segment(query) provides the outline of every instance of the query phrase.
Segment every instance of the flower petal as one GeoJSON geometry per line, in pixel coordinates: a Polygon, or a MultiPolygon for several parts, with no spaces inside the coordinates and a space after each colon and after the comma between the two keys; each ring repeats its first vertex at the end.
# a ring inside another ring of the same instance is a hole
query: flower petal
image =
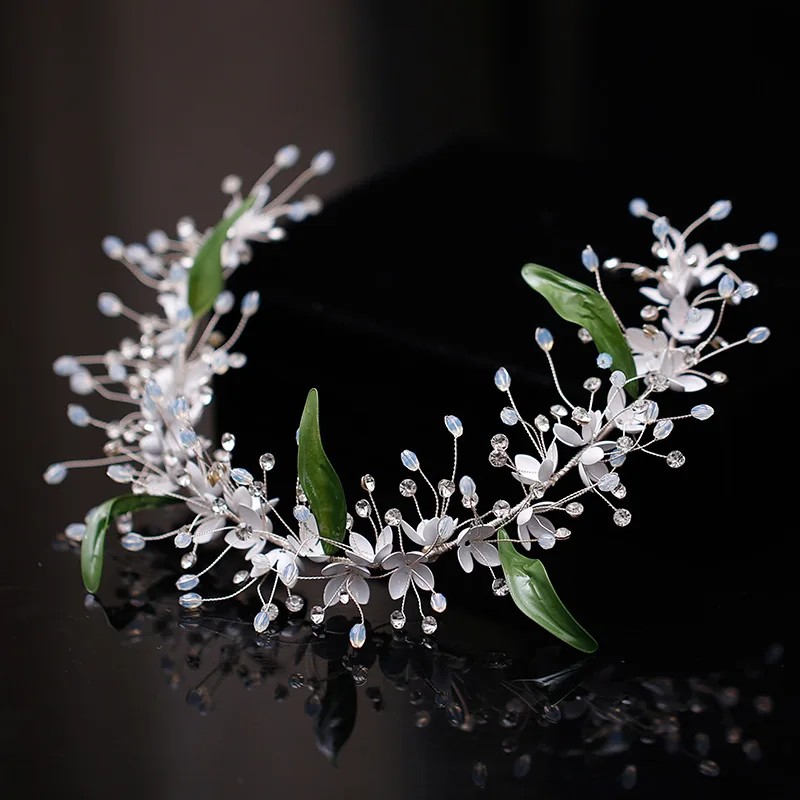
{"type": "Polygon", "coordinates": [[[396,600],[404,597],[408,589],[410,582],[409,570],[405,568],[401,568],[392,573],[389,579],[388,590],[391,598],[396,600]]]}
{"type": "Polygon", "coordinates": [[[414,581],[417,586],[427,591],[433,591],[434,585],[434,576],[430,567],[425,564],[418,563],[413,565],[411,568],[411,573],[414,581]]]}
{"type": "Polygon", "coordinates": [[[587,466],[594,464],[601,460],[604,456],[604,452],[602,448],[597,446],[593,446],[584,450],[580,457],[580,462],[587,466]]]}
{"type": "Polygon", "coordinates": [[[329,580],[326,584],[323,593],[323,601],[325,606],[332,605],[339,603],[338,596],[344,588],[347,582],[347,575],[337,575],[329,580]]]}
{"type": "Polygon", "coordinates": [[[353,549],[353,553],[368,563],[372,563],[375,557],[375,553],[372,546],[366,537],[356,532],[351,532],[349,539],[349,544],[353,549]]]}
{"type": "Polygon", "coordinates": [[[554,471],[554,467],[553,462],[546,458],[542,463],[541,467],[539,471],[539,481],[543,483],[549,480],[552,475],[554,471]]]}
{"type": "Polygon", "coordinates": [[[557,467],[558,463],[558,455],[557,440],[554,438],[550,446],[547,450],[546,455],[546,459],[552,461],[554,471],[557,467]]]}
{"type": "Polygon", "coordinates": [[[406,558],[404,553],[397,551],[385,557],[381,563],[381,567],[385,570],[390,570],[405,566],[406,562],[406,558]]]}
{"type": "Polygon", "coordinates": [[[193,537],[195,543],[199,544],[203,544],[207,543],[216,537],[217,533],[221,528],[226,527],[226,522],[223,517],[215,515],[202,523],[195,529],[193,537]]]}
{"type": "Polygon", "coordinates": [[[671,388],[681,391],[690,392],[700,391],[707,386],[707,382],[698,376],[690,375],[681,375],[671,379],[671,388]]]}
{"type": "Polygon", "coordinates": [[[471,553],[472,545],[467,546],[458,546],[457,557],[459,562],[463,570],[467,573],[471,573],[474,567],[471,553]]]}
{"type": "Polygon", "coordinates": [[[583,438],[573,429],[560,423],[556,423],[553,427],[553,431],[556,438],[560,441],[572,447],[578,447],[583,445],[583,438]]]}
{"type": "Polygon", "coordinates": [[[539,472],[541,465],[537,459],[529,455],[520,454],[514,457],[515,467],[522,483],[528,484],[539,480],[539,472]]]}
{"type": "Polygon", "coordinates": [[[369,603],[370,593],[370,588],[367,582],[363,577],[357,575],[352,577],[349,584],[349,590],[352,597],[358,604],[363,605],[369,603]]]}
{"type": "Polygon", "coordinates": [[[499,567],[501,564],[498,550],[493,544],[485,542],[476,542],[472,547],[472,554],[474,559],[485,566],[490,567],[499,567]]]}
{"type": "Polygon", "coordinates": [[[663,295],[654,287],[647,286],[639,288],[640,293],[657,305],[667,306],[669,302],[668,298],[663,295]]]}

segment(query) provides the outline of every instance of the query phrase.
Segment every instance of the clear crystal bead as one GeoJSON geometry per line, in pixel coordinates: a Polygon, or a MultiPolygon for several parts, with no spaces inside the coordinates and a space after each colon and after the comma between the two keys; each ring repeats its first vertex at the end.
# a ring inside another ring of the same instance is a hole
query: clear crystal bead
{"type": "Polygon", "coordinates": [[[403,450],[401,454],[401,462],[404,467],[412,471],[416,471],[419,470],[420,466],[418,458],[415,453],[409,450],[403,450]]]}
{"type": "Polygon", "coordinates": [[[475,493],[469,495],[464,495],[461,500],[462,504],[465,508],[473,508],[477,507],[479,500],[479,496],[475,493]]]}
{"type": "Polygon", "coordinates": [[[447,479],[443,479],[438,482],[437,487],[439,495],[444,498],[448,498],[454,494],[456,489],[455,483],[451,480],[447,479]]]}
{"type": "Polygon", "coordinates": [[[362,499],[356,502],[355,507],[356,514],[360,517],[365,518],[369,516],[371,512],[371,507],[369,501],[362,499]]]}
{"type": "Polygon", "coordinates": [[[664,392],[669,386],[669,379],[664,375],[656,371],[650,371],[645,375],[644,380],[645,384],[652,388],[656,392],[664,392]]]}
{"type": "Polygon", "coordinates": [[[619,779],[621,787],[626,790],[633,789],[637,781],[637,767],[633,764],[628,764],[623,769],[619,779]]]}
{"type": "Polygon", "coordinates": [[[588,424],[591,420],[591,416],[587,410],[581,407],[574,407],[571,413],[571,419],[575,422],[582,425],[588,424]]]}
{"type": "Polygon", "coordinates": [[[107,467],[107,476],[117,483],[128,483],[132,481],[136,474],[135,468],[129,464],[117,464],[107,467]]]}
{"type": "Polygon", "coordinates": [[[228,511],[228,507],[224,500],[220,498],[215,498],[211,504],[211,508],[212,512],[216,515],[225,515],[228,511]]]}
{"type": "Polygon", "coordinates": [[[275,456],[271,453],[265,453],[260,456],[259,460],[259,464],[261,469],[266,472],[270,471],[274,468],[275,462],[275,456]]]}
{"type": "Polygon", "coordinates": [[[509,390],[511,381],[509,373],[505,368],[500,367],[495,374],[494,381],[497,388],[504,392],[509,390]]]}
{"type": "Polygon", "coordinates": [[[357,623],[350,629],[349,638],[350,644],[355,648],[362,648],[366,641],[366,629],[364,623],[357,623]]]}
{"type": "Polygon", "coordinates": [[[491,445],[494,450],[506,450],[509,445],[509,440],[507,436],[503,434],[497,434],[492,437],[491,441],[491,445]]]}
{"type": "Polygon", "coordinates": [[[607,353],[603,352],[598,355],[596,361],[597,366],[602,369],[607,369],[611,367],[613,363],[613,359],[611,355],[607,353]]]}
{"type": "Polygon", "coordinates": [[[123,548],[130,551],[135,552],[141,551],[145,546],[146,543],[143,537],[137,533],[128,533],[122,537],[120,541],[123,548]]]}
{"type": "Polygon", "coordinates": [[[635,445],[634,441],[630,436],[624,435],[617,439],[616,444],[617,449],[621,451],[626,452],[630,451],[635,445]]]}
{"type": "Polygon", "coordinates": [[[485,763],[478,761],[473,765],[472,772],[472,781],[477,788],[482,789],[486,786],[488,774],[488,769],[485,763]]]}
{"type": "Polygon", "coordinates": [[[555,538],[558,540],[564,540],[568,539],[571,535],[570,529],[563,527],[559,527],[555,532],[555,538]]]}
{"type": "Polygon", "coordinates": [[[427,615],[422,618],[421,623],[421,628],[424,634],[433,634],[437,630],[438,624],[434,617],[427,615]]]}
{"type": "Polygon", "coordinates": [[[387,525],[399,525],[402,519],[402,514],[398,509],[394,508],[389,508],[386,512],[384,516],[384,520],[387,525]]]}
{"type": "Polygon", "coordinates": [[[323,607],[318,605],[316,605],[311,607],[309,615],[311,622],[315,624],[320,624],[323,622],[325,614],[323,607]]]}
{"type": "Polygon", "coordinates": [[[540,348],[547,353],[552,349],[554,341],[551,333],[548,329],[539,327],[535,332],[535,339],[540,348]]]}
{"type": "Polygon", "coordinates": [[[233,582],[236,586],[242,583],[247,579],[249,574],[247,570],[239,570],[234,574],[233,578],[233,582]]]}
{"type": "Polygon", "coordinates": [[[192,542],[192,535],[187,528],[182,528],[176,535],[174,539],[174,545],[178,548],[184,548],[189,546],[192,542]]]}
{"type": "Polygon", "coordinates": [[[519,418],[516,412],[513,408],[509,407],[506,407],[501,411],[500,418],[504,425],[512,426],[517,424],[519,418]]]}
{"type": "Polygon", "coordinates": [[[530,492],[534,497],[538,499],[544,496],[546,489],[546,485],[538,481],[535,481],[530,484],[528,488],[530,492]]]}
{"type": "Polygon", "coordinates": [[[492,581],[492,586],[491,584],[492,591],[495,596],[504,596],[509,594],[510,588],[504,578],[497,578],[492,581]]]}
{"type": "Polygon", "coordinates": [[[403,628],[406,622],[406,617],[402,610],[396,610],[391,613],[390,618],[390,623],[394,629],[399,630],[403,628]]]}
{"type": "Polygon", "coordinates": [[[715,761],[708,759],[703,759],[698,765],[698,769],[702,775],[710,777],[717,777],[720,773],[719,765],[715,761]]]}
{"type": "Polygon", "coordinates": [[[82,523],[71,523],[65,527],[65,535],[70,541],[81,542],[85,535],[86,525],[82,523]]]}
{"type": "Polygon", "coordinates": [[[612,495],[618,499],[623,499],[627,494],[627,489],[624,484],[620,483],[612,490],[612,495]]]}
{"type": "Polygon", "coordinates": [[[507,455],[505,451],[499,450],[492,450],[489,455],[489,461],[492,466],[498,468],[505,466],[507,462],[507,455]]]}
{"type": "Polygon", "coordinates": [[[545,433],[550,430],[550,423],[548,419],[543,415],[540,414],[535,417],[534,423],[535,427],[541,432],[545,433]]]}
{"type": "Polygon", "coordinates": [[[195,552],[188,552],[183,554],[180,560],[180,564],[182,569],[188,569],[194,566],[197,561],[197,557],[195,552]]]}
{"type": "Polygon", "coordinates": [[[528,754],[522,754],[515,760],[513,767],[513,774],[515,778],[520,779],[525,777],[529,774],[531,765],[531,756],[528,754]]]}
{"type": "Polygon", "coordinates": [[[460,420],[456,417],[452,415],[447,415],[444,419],[447,430],[456,438],[460,437],[463,433],[463,426],[460,420]]]}
{"type": "Polygon", "coordinates": [[[755,296],[759,293],[759,289],[754,283],[747,281],[741,283],[736,293],[744,299],[748,299],[755,296]]]}
{"type": "Polygon", "coordinates": [[[414,718],[414,725],[419,728],[426,727],[430,722],[431,718],[430,711],[422,710],[415,713],[414,718]]]}
{"type": "Polygon", "coordinates": [[[540,535],[537,539],[537,543],[544,549],[551,549],[555,544],[556,538],[553,534],[549,532],[545,532],[540,535]]]}
{"type": "Polygon", "coordinates": [[[618,474],[614,472],[609,472],[602,476],[598,481],[597,488],[601,491],[607,491],[605,492],[613,491],[620,482],[620,479],[618,474]]]}
{"type": "Polygon", "coordinates": [[[369,493],[374,492],[376,485],[375,480],[371,474],[365,474],[361,480],[361,485],[363,489],[369,493]]]}
{"type": "Polygon", "coordinates": [[[503,500],[499,500],[494,503],[492,510],[497,518],[501,518],[507,515],[510,510],[510,505],[507,501],[503,500]]]}
{"type": "Polygon", "coordinates": [[[654,425],[653,433],[653,437],[658,440],[661,440],[670,435],[674,427],[672,420],[666,419],[662,419],[654,425]]]}
{"type": "Polygon", "coordinates": [[[562,404],[556,404],[550,407],[550,413],[554,416],[558,418],[563,418],[567,416],[569,412],[567,410],[562,404]]]}
{"type": "Polygon", "coordinates": [[[679,450],[675,450],[670,452],[667,456],[666,460],[669,467],[674,468],[679,468],[685,464],[685,456],[679,450]]]}
{"type": "Polygon", "coordinates": [[[600,379],[595,377],[590,377],[584,381],[583,386],[585,390],[593,393],[600,389],[601,385],[600,379]]]}
{"type": "Polygon", "coordinates": [[[267,603],[262,610],[266,612],[271,622],[273,621],[278,617],[280,612],[278,606],[274,603],[267,603]]]}
{"type": "Polygon", "coordinates": [[[564,507],[569,516],[575,518],[579,516],[583,513],[584,509],[583,505],[580,502],[574,501],[569,503],[564,507]]]}
{"type": "Polygon", "coordinates": [[[430,599],[431,607],[435,612],[440,613],[444,612],[447,606],[447,602],[445,597],[442,593],[434,592],[430,599]]]}
{"type": "Polygon", "coordinates": [[[203,600],[201,596],[193,591],[180,596],[178,601],[181,606],[188,609],[193,609],[197,608],[202,604],[203,600]]]}
{"type": "Polygon", "coordinates": [[[700,404],[693,407],[690,412],[693,417],[699,420],[705,420],[711,417],[714,413],[714,409],[710,406],[706,404],[700,404]]]}
{"type": "Polygon", "coordinates": [[[657,307],[653,305],[646,305],[641,309],[640,314],[642,319],[647,322],[653,322],[657,320],[659,316],[659,311],[657,307]]]}
{"type": "Polygon", "coordinates": [[[632,514],[626,509],[617,509],[613,516],[613,520],[616,525],[622,527],[626,526],[630,523],[632,514]]]}
{"type": "Polygon", "coordinates": [[[577,332],[578,337],[581,342],[587,344],[592,342],[593,338],[590,332],[586,328],[580,327],[577,332]]]}
{"type": "Polygon", "coordinates": [[[305,602],[303,598],[295,593],[286,598],[285,604],[288,610],[293,613],[299,612],[303,609],[305,602]]]}
{"type": "Polygon", "coordinates": [[[717,385],[721,385],[727,383],[728,379],[726,373],[719,371],[715,371],[709,375],[710,380],[717,385]]]}
{"type": "Polygon", "coordinates": [[[415,481],[410,479],[406,479],[401,482],[399,488],[400,494],[405,497],[410,497],[416,495],[417,487],[415,481]]]}

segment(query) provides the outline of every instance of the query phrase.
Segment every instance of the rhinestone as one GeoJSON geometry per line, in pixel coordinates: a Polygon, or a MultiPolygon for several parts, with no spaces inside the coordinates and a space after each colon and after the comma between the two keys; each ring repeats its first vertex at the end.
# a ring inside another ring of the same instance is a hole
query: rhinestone
{"type": "Polygon", "coordinates": [[[426,634],[433,634],[437,630],[438,624],[434,617],[428,615],[423,617],[421,621],[421,627],[422,631],[426,634]]]}
{"type": "Polygon", "coordinates": [[[634,440],[630,436],[623,435],[617,439],[616,446],[619,451],[627,452],[633,448],[635,444],[634,440]]]}
{"type": "Polygon", "coordinates": [[[374,478],[369,474],[367,474],[362,477],[361,481],[361,485],[363,489],[369,493],[374,492],[376,484],[374,478]]]}
{"type": "Polygon", "coordinates": [[[714,409],[710,406],[706,404],[701,404],[694,406],[691,410],[691,415],[698,420],[705,420],[711,417],[714,413],[714,409]]]}
{"type": "Polygon", "coordinates": [[[501,450],[493,450],[489,455],[489,461],[491,466],[499,468],[504,466],[507,462],[507,456],[505,452],[501,450]]]}
{"type": "Polygon", "coordinates": [[[531,493],[534,497],[538,499],[544,496],[546,488],[545,484],[535,481],[529,485],[529,489],[531,493]]]}
{"type": "Polygon", "coordinates": [[[302,610],[305,604],[304,599],[298,595],[294,594],[286,598],[285,604],[288,610],[294,613],[298,612],[302,610]]]}
{"type": "Polygon", "coordinates": [[[201,596],[193,591],[179,596],[179,603],[183,608],[192,609],[198,608],[202,604],[203,600],[201,596]]]}
{"type": "Polygon", "coordinates": [[[509,447],[509,442],[508,437],[503,434],[497,434],[491,438],[491,445],[494,450],[505,450],[509,447]]]}
{"type": "Polygon", "coordinates": [[[620,483],[611,491],[613,496],[618,499],[623,499],[627,494],[627,489],[624,484],[620,483]]]}
{"type": "Polygon", "coordinates": [[[554,341],[551,333],[547,328],[536,328],[535,335],[535,339],[540,348],[547,353],[552,349],[554,341]]]}
{"type": "Polygon", "coordinates": [[[268,629],[270,622],[269,616],[266,611],[261,611],[255,615],[253,623],[254,628],[257,633],[262,633],[268,629]]]}
{"type": "Polygon", "coordinates": [[[356,623],[351,629],[349,635],[349,641],[354,648],[361,648],[365,644],[366,638],[366,629],[364,623],[356,623]]]}
{"type": "Polygon", "coordinates": [[[673,420],[665,419],[660,421],[654,426],[653,433],[653,437],[658,440],[666,438],[672,431],[674,427],[673,420]]]}
{"type": "Polygon", "coordinates": [[[144,548],[146,543],[143,537],[137,533],[129,533],[122,537],[120,541],[123,548],[132,552],[136,552],[140,551],[144,548]]]}
{"type": "Polygon", "coordinates": [[[550,423],[546,416],[540,414],[535,417],[534,423],[535,427],[541,432],[545,433],[550,430],[550,423]]]}
{"type": "Polygon", "coordinates": [[[674,468],[678,468],[684,465],[685,461],[685,456],[679,451],[675,450],[670,452],[667,456],[666,460],[669,467],[674,468]]]}
{"type": "Polygon", "coordinates": [[[355,507],[356,514],[360,517],[365,518],[369,516],[371,512],[371,508],[370,503],[366,500],[362,499],[356,502],[355,507]]]}
{"type": "Polygon", "coordinates": [[[279,615],[279,610],[278,606],[274,603],[266,604],[262,610],[268,614],[270,621],[274,621],[279,615]]]}
{"type": "Polygon", "coordinates": [[[698,769],[703,776],[715,777],[720,774],[720,770],[719,766],[714,760],[704,759],[698,765],[698,769]]]}
{"type": "Polygon", "coordinates": [[[199,583],[199,579],[197,575],[191,574],[184,574],[175,582],[176,588],[180,591],[187,591],[196,587],[199,583]]]}
{"type": "Polygon", "coordinates": [[[583,513],[584,509],[583,505],[579,502],[573,501],[566,505],[565,509],[569,516],[575,518],[579,516],[583,513]]]}
{"type": "Polygon", "coordinates": [[[192,552],[187,553],[183,554],[180,560],[180,564],[183,569],[188,569],[192,567],[196,564],[197,560],[196,553],[192,552]]]}
{"type": "Polygon", "coordinates": [[[689,346],[679,348],[683,355],[685,367],[690,368],[696,366],[700,359],[700,355],[697,350],[689,346]]]}
{"type": "MultiPolygon", "coordinates": [[[[404,450],[401,454],[401,461],[404,467],[412,471],[417,471],[420,467],[419,460],[415,453],[409,450],[404,450]]],[[[374,488],[374,480],[373,482],[373,490],[374,488]]]]}
{"type": "Polygon", "coordinates": [[[192,483],[191,476],[188,472],[184,471],[177,475],[176,479],[179,486],[183,487],[187,487],[192,483]]]}
{"type": "Polygon", "coordinates": [[[452,480],[447,479],[443,479],[438,482],[437,487],[440,497],[447,498],[453,495],[456,489],[455,484],[452,480]]]}
{"type": "Polygon", "coordinates": [[[447,602],[445,596],[440,593],[436,592],[431,595],[430,603],[431,601],[431,607],[435,612],[440,613],[444,612],[447,606],[447,602]]]}
{"type": "Polygon", "coordinates": [[[275,464],[275,458],[273,454],[269,453],[265,453],[260,456],[259,461],[260,466],[263,471],[267,472],[272,470],[275,464]]]}
{"type": "Polygon", "coordinates": [[[470,495],[464,495],[461,500],[462,504],[465,508],[475,508],[477,505],[479,500],[478,495],[474,493],[470,495]]]}
{"type": "Polygon", "coordinates": [[[601,383],[600,379],[595,377],[591,377],[584,381],[583,388],[588,391],[594,393],[601,387],[601,383]]]}
{"type": "Polygon", "coordinates": [[[518,421],[518,416],[516,412],[512,407],[506,407],[501,411],[500,418],[504,425],[505,424],[509,426],[515,425],[518,421]]]}
{"type": "Polygon", "coordinates": [[[650,371],[644,378],[645,383],[649,386],[656,392],[663,392],[669,387],[669,379],[664,375],[656,371],[650,371]]]}
{"type": "Polygon", "coordinates": [[[585,328],[582,327],[578,329],[577,335],[580,341],[584,343],[591,343],[593,340],[593,338],[589,331],[585,328]]]}
{"type": "Polygon", "coordinates": [[[397,610],[391,613],[390,618],[390,623],[394,629],[399,630],[403,628],[406,622],[406,617],[403,611],[397,610]]]}
{"type": "Polygon", "coordinates": [[[290,688],[295,689],[299,689],[305,687],[305,677],[300,673],[293,673],[288,677],[287,682],[290,688]]]}
{"type": "Polygon", "coordinates": [[[233,583],[237,585],[243,583],[247,578],[249,574],[247,570],[240,570],[235,573],[233,577],[233,583]]]}
{"type": "Polygon", "coordinates": [[[499,500],[494,503],[492,510],[496,517],[501,518],[505,516],[510,510],[510,505],[507,501],[503,500],[499,500]]]}
{"type": "Polygon", "coordinates": [[[324,610],[322,606],[316,605],[311,607],[309,616],[312,623],[317,624],[321,624],[324,619],[324,610]]]}
{"type": "Polygon", "coordinates": [[[405,479],[400,483],[399,490],[401,495],[405,497],[409,497],[414,496],[417,490],[416,484],[413,480],[409,479],[405,479]]]}
{"type": "Polygon", "coordinates": [[[614,523],[620,527],[626,526],[630,523],[631,519],[631,513],[626,509],[619,509],[613,514],[613,519],[614,523]]]}
{"type": "Polygon", "coordinates": [[[557,404],[550,407],[550,413],[554,416],[558,418],[562,418],[568,416],[568,411],[562,404],[557,404]]]}
{"type": "Polygon", "coordinates": [[[353,516],[349,513],[347,513],[346,516],[346,522],[345,526],[347,531],[351,531],[353,526],[354,520],[353,516]]]}
{"type": "Polygon", "coordinates": [[[658,319],[659,315],[659,311],[657,307],[652,305],[646,305],[640,310],[640,315],[643,320],[647,322],[653,322],[658,319]]]}
{"type": "Polygon", "coordinates": [[[719,371],[715,371],[709,375],[710,380],[714,383],[720,385],[725,384],[728,380],[726,373],[719,371]]]}
{"type": "Polygon", "coordinates": [[[495,374],[494,381],[497,388],[506,393],[510,387],[511,380],[508,371],[502,367],[497,370],[495,374]]]}
{"type": "Polygon", "coordinates": [[[346,589],[341,591],[337,598],[342,605],[346,605],[349,601],[350,597],[349,593],[346,589]]]}
{"type": "Polygon", "coordinates": [[[613,362],[613,359],[611,355],[607,353],[600,353],[597,357],[596,361],[596,365],[602,369],[607,369],[611,367],[613,362]]]}
{"type": "Polygon", "coordinates": [[[574,407],[571,413],[571,419],[575,422],[583,425],[588,424],[591,420],[591,416],[587,410],[581,407],[574,407]]]}
{"type": "Polygon", "coordinates": [[[463,433],[463,426],[460,420],[456,417],[452,415],[447,415],[444,419],[447,430],[456,438],[460,437],[463,433]]]}
{"type": "Polygon", "coordinates": [[[388,525],[399,525],[402,519],[402,515],[400,511],[395,508],[391,508],[386,511],[384,518],[385,523],[388,525]]]}
{"type": "Polygon", "coordinates": [[[221,443],[222,447],[226,452],[230,452],[234,449],[236,440],[234,435],[230,433],[223,433],[221,439],[221,443]]]}
{"type": "Polygon", "coordinates": [[[555,532],[555,538],[559,540],[564,540],[568,539],[571,535],[570,529],[563,527],[559,527],[555,532]]]}
{"type": "Polygon", "coordinates": [[[510,588],[504,578],[498,578],[493,580],[491,587],[492,591],[495,596],[504,596],[509,594],[510,588]]]}

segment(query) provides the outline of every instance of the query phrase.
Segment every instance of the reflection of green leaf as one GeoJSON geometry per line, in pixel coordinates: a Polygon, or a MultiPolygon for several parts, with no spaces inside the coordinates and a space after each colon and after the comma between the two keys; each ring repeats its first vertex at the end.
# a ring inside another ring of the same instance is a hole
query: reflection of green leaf
{"type": "Polygon", "coordinates": [[[341,542],[345,537],[347,511],[343,487],[337,474],[334,470],[322,447],[319,425],[319,406],[317,389],[312,389],[309,393],[300,423],[298,449],[298,478],[303,491],[308,498],[322,538],[324,550],[329,555],[335,553],[338,548],[333,542],[341,542]]]}
{"type": "MultiPolygon", "coordinates": [[[[562,318],[586,328],[592,336],[599,352],[606,352],[613,357],[613,369],[619,369],[629,378],[636,377],[636,368],[631,351],[607,301],[595,290],[556,271],[534,264],[528,264],[522,268],[522,276],[527,283],[544,297],[562,318]]],[[[626,388],[633,397],[638,396],[638,384],[634,381],[627,384],[626,388]]]]}
{"type": "Polygon", "coordinates": [[[81,567],[83,580],[86,590],[91,593],[95,593],[99,587],[102,572],[105,535],[112,521],[117,517],[125,513],[173,504],[180,501],[174,498],[132,494],[110,499],[93,509],[87,521],[81,548],[81,567]]]}
{"type": "Polygon", "coordinates": [[[239,217],[253,205],[255,197],[250,195],[231,216],[220,221],[199,250],[189,271],[188,288],[188,301],[195,317],[200,317],[211,309],[217,297],[223,289],[224,283],[221,259],[221,249],[227,238],[228,230],[239,217]]]}
{"type": "Polygon", "coordinates": [[[314,730],[318,749],[327,756],[332,763],[336,765],[339,754],[354,729],[357,713],[357,692],[352,676],[339,662],[329,662],[328,667],[328,677],[325,694],[322,700],[320,709],[314,719],[314,730]]]}
{"type": "Polygon", "coordinates": [[[540,560],[527,558],[519,553],[509,539],[505,531],[501,529],[498,533],[499,542],[498,547],[502,566],[511,595],[518,608],[530,618],[563,641],[581,651],[591,653],[597,649],[597,642],[574,618],[559,599],[540,560]]]}

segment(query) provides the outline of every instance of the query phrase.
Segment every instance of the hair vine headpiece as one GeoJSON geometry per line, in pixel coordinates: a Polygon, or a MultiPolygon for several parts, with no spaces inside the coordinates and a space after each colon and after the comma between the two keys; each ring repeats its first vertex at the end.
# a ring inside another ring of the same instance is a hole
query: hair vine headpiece
{"type": "Polygon", "coordinates": [[[407,600],[418,608],[424,634],[433,633],[448,601],[435,584],[433,564],[452,550],[465,572],[486,568],[494,595],[509,595],[526,615],[575,648],[591,653],[598,645],[561,604],[540,561],[523,555],[535,544],[545,550],[570,537],[569,521],[582,515],[586,500],[596,498],[609,507],[615,525],[628,526],[632,513],[618,504],[628,493],[619,475],[628,458],[643,452],[677,469],[686,461],[681,451],[658,451],[679,420],[707,420],[715,411],[707,403],[695,403],[676,416],[664,416],[654,396],[666,391],[697,392],[728,380],[722,371],[706,372],[706,362],[742,343],[764,343],[770,330],[760,326],[731,343],[718,334],[726,309],[758,294],[756,285],[739,277],[730,266],[746,251],[775,249],[778,237],[767,232],[753,245],[726,244],[709,255],[701,243],[688,246],[688,238],[702,222],[727,218],[732,203],[722,199],[682,232],[638,198],[629,204],[632,215],[652,220],[654,267],[609,258],[602,265],[608,271],[630,270],[636,282],[656,281],[639,289],[649,303],[641,309],[642,327],[627,327],[606,298],[598,255],[587,246],[581,261],[595,279],[597,290],[544,267],[529,263],[521,272],[527,283],[543,295],[562,317],[579,325],[579,339],[597,344],[596,367],[609,373],[607,379],[591,376],[582,383],[588,398],[573,404],[560,383],[552,355],[554,338],[547,328],[536,328],[535,339],[547,359],[558,398],[529,421],[512,398],[510,373],[501,366],[493,380],[506,399],[500,422],[526,434],[519,445],[500,432],[491,438],[490,465],[511,472],[514,500],[498,499],[481,512],[475,479],[459,472],[458,442],[465,428],[453,414],[443,419],[454,444],[451,474],[434,483],[413,451],[403,450],[401,464],[422,482],[406,477],[398,486],[408,512],[393,506],[380,513],[372,475],[362,476],[363,497],[349,511],[342,484],[321,445],[317,392],[310,392],[297,434],[298,454],[295,502],[287,514],[268,495],[268,477],[277,461],[270,452],[260,456],[258,475],[232,463],[235,436],[223,433],[218,450],[196,430],[204,409],[212,401],[211,377],[245,365],[246,355],[232,351],[248,319],[258,310],[259,294],[251,291],[241,300],[241,321],[227,341],[215,328],[221,316],[231,311],[235,303],[223,280],[251,258],[250,242],[282,239],[281,218],[298,221],[322,208],[318,197],[291,200],[307,180],[330,170],[334,158],[326,151],[315,156],[308,168],[270,201],[269,182],[299,159],[296,147],[279,149],[274,162],[245,198],[235,175],[222,181],[231,200],[219,225],[201,234],[189,218],[180,219],[175,241],[162,231],[150,233],[147,247],[106,237],[102,249],[155,291],[164,316],[134,313],[116,295],[101,293],[97,306],[107,316],[125,315],[138,325],[139,334],[102,355],[57,358],[53,368],[82,396],[93,392],[131,408],[112,422],[100,422],[81,405],[69,405],[68,417],[76,426],[101,428],[107,437],[101,458],[52,464],[43,475],[49,484],[61,483],[70,468],[103,465],[114,482],[131,485],[131,494],[109,500],[66,529],[67,537],[82,542],[82,572],[87,591],[98,591],[105,535],[113,520],[123,547],[136,552],[151,541],[172,539],[185,572],[176,581],[182,607],[192,609],[255,589],[262,607],[252,622],[261,633],[279,616],[279,591],[287,610],[297,614],[307,603],[297,589],[323,580],[322,599],[310,605],[310,621],[317,626],[337,604],[354,606],[360,619],[349,632],[350,644],[361,648],[368,634],[363,608],[381,585],[398,604],[389,621],[396,630],[407,625],[407,600]],[[133,531],[133,511],[170,504],[184,504],[189,521],[175,529],[147,536],[133,531]],[[210,598],[199,591],[204,575],[231,558],[240,560],[230,591],[210,598]],[[577,484],[561,492],[562,480],[577,472],[577,484]]]}

